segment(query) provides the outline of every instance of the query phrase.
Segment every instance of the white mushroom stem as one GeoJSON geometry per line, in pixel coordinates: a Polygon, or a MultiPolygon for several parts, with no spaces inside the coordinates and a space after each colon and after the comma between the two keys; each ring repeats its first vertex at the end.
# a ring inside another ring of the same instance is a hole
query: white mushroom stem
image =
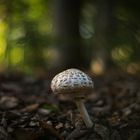
{"type": "Polygon", "coordinates": [[[91,120],[86,108],[85,109],[84,101],[79,99],[77,99],[76,101],[75,99],[77,107],[79,110],[85,123],[87,128],[91,128],[93,126],[93,122],[91,120]]]}

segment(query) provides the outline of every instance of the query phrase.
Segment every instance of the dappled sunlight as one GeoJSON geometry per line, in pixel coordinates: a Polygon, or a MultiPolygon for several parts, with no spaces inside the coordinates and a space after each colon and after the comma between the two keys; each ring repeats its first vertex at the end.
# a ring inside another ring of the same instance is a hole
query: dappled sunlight
{"type": "Polygon", "coordinates": [[[20,26],[21,27],[17,27],[12,30],[10,35],[9,35],[11,40],[17,40],[25,36],[25,30],[20,26]]]}
{"type": "Polygon", "coordinates": [[[24,50],[22,48],[18,47],[14,47],[10,52],[10,56],[11,64],[14,65],[20,64],[23,63],[24,59],[24,50]]]}
{"type": "MultiPolygon", "coordinates": [[[[138,16],[139,8],[123,6],[126,4],[122,2],[112,5],[107,5],[110,3],[98,2],[84,1],[82,5],[80,1],[78,1],[79,6],[75,9],[76,12],[72,13],[71,8],[67,9],[64,5],[61,5],[65,1],[58,3],[47,1],[49,0],[15,0],[13,1],[2,1],[0,4],[0,67],[7,68],[12,68],[24,67],[26,72],[31,72],[38,67],[44,68],[45,69],[50,68],[75,66],[83,68],[90,69],[96,75],[100,75],[110,68],[119,68],[124,70],[129,73],[135,73],[140,70],[138,62],[139,60],[139,54],[140,34],[138,16]],[[100,57],[96,58],[97,52],[103,50],[104,58],[100,57]],[[69,40],[73,40],[75,42],[69,42],[69,40]],[[64,46],[60,46],[61,44],[65,44],[64,46]],[[109,12],[110,8],[113,10],[109,12]],[[59,7],[59,3],[62,7],[59,7]],[[79,7],[80,11],[78,11],[78,7],[79,7]]],[[[77,6],[73,4],[72,6],[77,6]]]]}
{"type": "Polygon", "coordinates": [[[45,8],[43,2],[44,1],[38,0],[29,0],[25,3],[27,3],[29,7],[27,12],[27,16],[29,19],[36,20],[40,19],[41,16],[42,18],[45,8]]]}
{"type": "Polygon", "coordinates": [[[43,52],[44,57],[47,59],[51,60],[56,58],[56,60],[59,56],[59,54],[57,50],[52,48],[47,48],[49,49],[44,49],[43,52]]]}
{"type": "Polygon", "coordinates": [[[92,60],[91,65],[91,72],[95,74],[95,75],[99,75],[103,74],[105,69],[105,65],[102,59],[100,58],[99,58],[95,60],[92,60]]]}
{"type": "Polygon", "coordinates": [[[140,63],[136,63],[135,62],[128,64],[128,66],[126,67],[126,71],[131,74],[137,74],[140,70],[140,63]]]}
{"type": "Polygon", "coordinates": [[[86,4],[85,4],[82,10],[82,16],[80,22],[80,26],[79,28],[81,37],[86,40],[87,39],[92,39],[93,36],[95,32],[94,29],[95,31],[93,24],[94,24],[93,21],[94,14],[92,13],[95,13],[95,7],[92,5],[88,3],[86,4]]]}
{"type": "Polygon", "coordinates": [[[43,55],[46,60],[47,60],[48,67],[50,67],[54,65],[55,64],[57,64],[58,66],[60,59],[60,55],[57,49],[53,48],[48,48],[43,50],[43,55]]]}
{"type": "Polygon", "coordinates": [[[133,50],[131,46],[125,45],[121,45],[123,46],[118,46],[113,49],[111,53],[113,59],[116,63],[121,64],[128,62],[129,62],[129,60],[131,56],[131,55],[133,52],[133,50]]]}
{"type": "Polygon", "coordinates": [[[0,43],[0,61],[2,61],[4,59],[6,47],[6,43],[3,39],[2,41],[0,37],[1,42],[0,43]]]}
{"type": "Polygon", "coordinates": [[[0,22],[0,62],[2,62],[5,56],[6,47],[7,43],[6,40],[6,36],[7,26],[5,22],[1,21],[0,22]]]}

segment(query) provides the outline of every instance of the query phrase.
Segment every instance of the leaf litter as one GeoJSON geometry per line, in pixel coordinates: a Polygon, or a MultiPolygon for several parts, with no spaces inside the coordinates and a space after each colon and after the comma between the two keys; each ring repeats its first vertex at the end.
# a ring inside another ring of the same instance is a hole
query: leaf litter
{"type": "Polygon", "coordinates": [[[1,74],[0,77],[0,140],[94,140],[136,140],[140,139],[140,77],[136,75],[130,75],[118,72],[114,74],[106,75],[99,77],[94,77],[95,89],[93,94],[89,96],[85,103],[92,120],[94,124],[92,128],[87,129],[83,122],[79,112],[78,112],[74,102],[72,100],[66,99],[60,97],[56,97],[52,92],[50,88],[50,83],[51,79],[45,77],[41,79],[29,77],[24,75],[11,75],[1,74]]]}

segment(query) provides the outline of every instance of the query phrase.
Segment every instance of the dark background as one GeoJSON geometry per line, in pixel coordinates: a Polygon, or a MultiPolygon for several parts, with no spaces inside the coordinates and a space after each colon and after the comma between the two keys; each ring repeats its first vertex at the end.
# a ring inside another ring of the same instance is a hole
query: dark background
{"type": "Polygon", "coordinates": [[[140,54],[139,56],[140,48],[139,49],[140,41],[140,20],[139,16],[140,12],[139,0],[73,0],[11,0],[0,0],[0,71],[11,70],[21,71],[30,74],[41,74],[47,71],[49,72],[54,70],[59,71],[68,68],[74,67],[86,70],[90,70],[95,75],[101,74],[111,69],[120,69],[132,74],[137,74],[140,70],[140,54]]]}

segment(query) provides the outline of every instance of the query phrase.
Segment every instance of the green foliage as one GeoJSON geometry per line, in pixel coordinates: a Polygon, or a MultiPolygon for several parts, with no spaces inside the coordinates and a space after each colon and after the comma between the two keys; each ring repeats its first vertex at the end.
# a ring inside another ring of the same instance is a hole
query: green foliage
{"type": "MultiPolygon", "coordinates": [[[[31,72],[35,69],[40,67],[44,69],[48,68],[52,60],[52,58],[57,53],[51,53],[53,49],[50,47],[52,42],[53,30],[53,25],[52,16],[55,11],[50,3],[50,1],[46,0],[1,0],[0,3],[0,62],[1,70],[5,68],[16,68],[27,72],[31,72]]],[[[103,1],[94,1],[94,3],[89,0],[87,1],[83,1],[83,6],[81,10],[80,23],[79,27],[82,40],[82,42],[85,46],[85,51],[81,52],[85,54],[85,59],[90,60],[90,56],[96,51],[95,42],[99,43],[103,41],[101,47],[106,49],[109,53],[110,57],[114,64],[121,67],[125,66],[126,67],[132,64],[139,67],[136,69],[140,69],[139,63],[140,41],[140,20],[139,15],[140,11],[139,4],[138,0],[129,0],[117,1],[112,5],[113,0],[108,0],[104,3],[103,1]],[[97,40],[96,36],[98,36],[98,30],[96,25],[103,23],[103,26],[100,25],[101,29],[102,37],[97,40]],[[107,22],[110,26],[106,26],[105,17],[105,12],[109,18],[107,22]],[[106,10],[110,5],[111,13],[106,10]],[[96,20],[101,18],[98,24],[96,20]],[[102,9],[107,11],[102,11],[101,7],[106,7],[102,9]],[[107,29],[104,30],[105,25],[107,29]]]]}
{"type": "Polygon", "coordinates": [[[41,107],[44,109],[46,109],[52,111],[58,111],[58,109],[59,109],[57,105],[51,104],[53,105],[45,104],[41,107]]]}
{"type": "Polygon", "coordinates": [[[1,28],[0,33],[0,41],[1,39],[0,48],[0,60],[1,62],[5,61],[5,65],[6,69],[8,65],[8,68],[24,66],[21,68],[27,67],[30,69],[37,67],[46,67],[46,63],[44,60],[42,53],[42,48],[46,48],[49,44],[50,33],[51,29],[50,16],[48,13],[49,9],[48,4],[46,0],[14,0],[12,1],[3,1],[0,10],[0,14],[2,15],[0,21],[1,28]]]}

